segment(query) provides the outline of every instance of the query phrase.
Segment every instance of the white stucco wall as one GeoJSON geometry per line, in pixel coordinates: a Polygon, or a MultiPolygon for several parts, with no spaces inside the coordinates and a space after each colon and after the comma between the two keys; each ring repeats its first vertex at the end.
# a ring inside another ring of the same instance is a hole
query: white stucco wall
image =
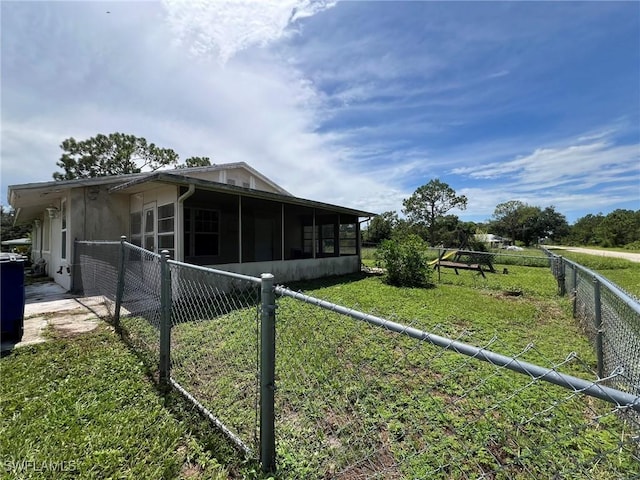
{"type": "Polygon", "coordinates": [[[360,260],[359,256],[342,256],[317,259],[305,259],[281,261],[256,262],[237,264],[239,263],[216,265],[210,265],[211,268],[233,272],[251,276],[258,277],[263,273],[270,273],[274,275],[276,284],[280,284],[300,280],[306,280],[329,276],[349,274],[360,271],[360,260]]]}

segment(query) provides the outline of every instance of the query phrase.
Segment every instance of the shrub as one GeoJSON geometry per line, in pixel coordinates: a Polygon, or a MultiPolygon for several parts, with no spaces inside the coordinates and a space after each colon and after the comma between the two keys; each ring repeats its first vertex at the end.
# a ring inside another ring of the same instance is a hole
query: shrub
{"type": "Polygon", "coordinates": [[[633,242],[625,245],[624,248],[624,249],[631,250],[640,250],[640,240],[633,242]]]}
{"type": "Polygon", "coordinates": [[[392,285],[398,286],[415,287],[428,287],[433,286],[431,279],[432,271],[428,264],[428,260],[425,254],[427,247],[426,243],[417,235],[409,235],[399,240],[385,240],[378,249],[377,256],[384,264],[387,271],[386,282],[392,285]]]}

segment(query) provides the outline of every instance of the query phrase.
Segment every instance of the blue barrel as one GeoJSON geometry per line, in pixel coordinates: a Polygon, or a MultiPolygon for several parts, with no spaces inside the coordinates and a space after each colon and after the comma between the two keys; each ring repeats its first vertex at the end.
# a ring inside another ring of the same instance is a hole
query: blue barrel
{"type": "Polygon", "coordinates": [[[2,341],[11,341],[18,342],[22,339],[24,326],[25,287],[24,280],[24,260],[23,256],[4,253],[0,254],[0,315],[1,337],[2,341]]]}

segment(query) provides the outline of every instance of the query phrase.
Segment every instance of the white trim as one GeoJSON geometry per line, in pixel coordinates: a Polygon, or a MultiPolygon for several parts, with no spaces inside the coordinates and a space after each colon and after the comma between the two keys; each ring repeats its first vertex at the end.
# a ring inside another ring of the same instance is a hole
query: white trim
{"type": "Polygon", "coordinates": [[[67,216],[68,218],[67,199],[63,197],[60,202],[60,256],[61,262],[67,262],[68,257],[69,253],[68,222],[67,216]]]}

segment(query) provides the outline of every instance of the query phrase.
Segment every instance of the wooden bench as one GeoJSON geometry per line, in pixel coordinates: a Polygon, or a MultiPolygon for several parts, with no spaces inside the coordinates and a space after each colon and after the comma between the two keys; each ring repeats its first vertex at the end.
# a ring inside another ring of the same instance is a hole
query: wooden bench
{"type": "Polygon", "coordinates": [[[440,260],[436,264],[436,268],[438,268],[438,272],[440,272],[440,267],[450,268],[454,269],[456,275],[459,275],[458,271],[459,269],[464,270],[471,270],[479,272],[483,278],[487,278],[486,277],[482,269],[480,264],[471,264],[449,261],[440,260]]]}
{"type": "Polygon", "coordinates": [[[470,264],[478,264],[486,270],[490,271],[492,273],[496,273],[494,268],[492,264],[493,254],[487,253],[477,252],[465,250],[459,250],[455,256],[452,260],[455,262],[470,264]]]}

